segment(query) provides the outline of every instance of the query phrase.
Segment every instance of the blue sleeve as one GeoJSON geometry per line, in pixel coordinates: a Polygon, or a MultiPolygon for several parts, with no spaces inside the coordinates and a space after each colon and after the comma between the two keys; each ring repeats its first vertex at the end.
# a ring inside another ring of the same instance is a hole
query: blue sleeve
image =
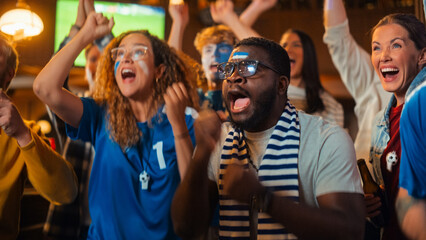
{"type": "Polygon", "coordinates": [[[82,97],[81,99],[83,104],[83,114],[79,124],[78,128],[75,128],[67,124],[66,125],[66,130],[68,137],[74,140],[79,139],[83,141],[88,141],[94,144],[96,135],[97,129],[101,127],[101,122],[103,118],[103,111],[101,107],[97,105],[93,99],[89,98],[82,97]]]}
{"type": "Polygon", "coordinates": [[[403,110],[400,121],[401,153],[400,173],[399,180],[400,186],[406,189],[411,196],[417,198],[426,199],[426,183],[425,179],[426,173],[426,107],[426,85],[425,85],[416,91],[407,102],[403,110]]]}

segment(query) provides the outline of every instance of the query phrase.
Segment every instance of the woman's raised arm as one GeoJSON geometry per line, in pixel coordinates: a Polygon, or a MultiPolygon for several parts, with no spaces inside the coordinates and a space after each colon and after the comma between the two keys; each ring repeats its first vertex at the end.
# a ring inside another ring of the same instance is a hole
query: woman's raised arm
{"type": "Polygon", "coordinates": [[[70,92],[63,88],[63,84],[73,65],[74,60],[75,60],[80,52],[90,43],[96,39],[110,32],[114,24],[113,18],[108,19],[100,13],[91,12],[87,18],[82,28],[72,40],[51,59],[38,75],[34,81],[33,85],[33,89],[38,98],[52,109],[60,118],[73,127],[78,127],[81,118],[83,113],[83,105],[80,99],[70,92]]]}

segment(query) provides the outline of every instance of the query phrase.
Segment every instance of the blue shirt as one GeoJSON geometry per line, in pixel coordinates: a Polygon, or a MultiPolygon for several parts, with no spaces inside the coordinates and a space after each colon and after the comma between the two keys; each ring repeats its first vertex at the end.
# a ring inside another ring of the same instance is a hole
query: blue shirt
{"type": "MultiPolygon", "coordinates": [[[[401,154],[400,175],[399,180],[400,186],[406,189],[410,195],[416,198],[425,199],[426,197],[426,82],[423,82],[423,84],[419,85],[413,92],[406,97],[406,102],[400,120],[400,129],[401,145],[402,149],[401,154]]],[[[417,76],[417,78],[424,79],[426,78],[426,67],[417,76]]]]}
{"type": "MultiPolygon", "coordinates": [[[[179,239],[174,233],[170,215],[170,206],[175,191],[180,181],[174,140],[172,128],[162,107],[158,112],[150,128],[147,123],[138,123],[138,127],[143,133],[143,137],[139,145],[127,149],[124,154],[119,145],[111,139],[107,120],[106,109],[96,104],[93,99],[82,98],[84,109],[78,130],[67,124],[67,133],[69,137],[91,142],[96,150],[90,178],[89,189],[89,209],[92,220],[87,239],[179,239]],[[142,190],[139,175],[145,169],[150,177],[149,190],[142,190]]],[[[186,122],[193,143],[195,143],[195,138],[193,126],[195,111],[187,107],[186,116],[186,122]]]]}

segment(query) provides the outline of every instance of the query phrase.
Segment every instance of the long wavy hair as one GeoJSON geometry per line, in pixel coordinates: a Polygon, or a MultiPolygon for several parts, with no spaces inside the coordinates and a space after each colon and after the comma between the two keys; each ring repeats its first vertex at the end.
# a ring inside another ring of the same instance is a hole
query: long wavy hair
{"type": "Polygon", "coordinates": [[[324,104],[320,96],[320,94],[324,89],[320,81],[317,58],[315,47],[313,42],[309,35],[302,31],[294,29],[288,29],[283,35],[292,33],[297,34],[301,42],[303,49],[303,59],[302,74],[302,78],[305,84],[305,90],[307,102],[308,107],[305,112],[308,113],[314,113],[319,111],[323,111],[325,108],[324,104]]]}
{"type": "Polygon", "coordinates": [[[190,97],[190,106],[198,110],[198,96],[189,79],[194,75],[184,62],[178,56],[175,51],[168,46],[164,41],[152,35],[147,30],[139,30],[137,31],[129,31],[122,34],[112,40],[104,50],[97,68],[93,97],[98,104],[105,106],[107,110],[108,126],[110,133],[110,137],[119,144],[123,151],[128,147],[136,145],[142,136],[142,134],[137,125],[137,121],[131,108],[128,98],[123,96],[117,84],[114,74],[114,66],[115,62],[113,61],[110,53],[113,48],[118,47],[122,40],[127,36],[131,34],[140,34],[148,38],[151,43],[154,56],[154,64],[157,68],[161,63],[166,67],[161,77],[156,80],[152,79],[153,83],[152,93],[153,97],[152,103],[148,112],[148,120],[156,115],[160,106],[164,104],[163,94],[166,94],[166,89],[174,83],[182,82],[186,88],[190,97]]]}

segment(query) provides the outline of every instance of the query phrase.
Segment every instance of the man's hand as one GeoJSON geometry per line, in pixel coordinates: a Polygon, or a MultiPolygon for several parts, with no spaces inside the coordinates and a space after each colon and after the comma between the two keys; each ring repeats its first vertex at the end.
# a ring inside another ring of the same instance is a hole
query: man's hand
{"type": "Polygon", "coordinates": [[[250,197],[254,194],[261,194],[265,192],[265,188],[260,183],[257,175],[255,170],[251,167],[247,169],[243,165],[238,163],[234,163],[227,166],[223,181],[223,186],[225,194],[229,195],[233,199],[239,201],[243,203],[250,203],[250,197]]]}
{"type": "Polygon", "coordinates": [[[70,32],[68,33],[68,37],[71,38],[73,38],[79,31],[84,24],[86,20],[87,15],[85,12],[84,5],[84,1],[86,0],[79,0],[76,19],[74,24],[72,28],[71,26],[70,32]]]}
{"type": "Polygon", "coordinates": [[[189,21],[189,10],[187,2],[182,4],[169,4],[168,11],[169,9],[169,13],[173,21],[173,23],[175,23],[179,24],[184,28],[186,27],[189,21]]]}
{"type": "Polygon", "coordinates": [[[84,2],[84,10],[87,17],[91,12],[95,12],[94,1],[95,0],[83,0],[84,2]]]}
{"type": "Polygon", "coordinates": [[[199,115],[194,124],[196,137],[197,149],[202,148],[210,153],[214,150],[216,144],[220,137],[221,129],[221,121],[219,117],[215,111],[207,109],[200,112],[199,115]]]}
{"type": "Polygon", "coordinates": [[[110,33],[114,25],[114,21],[113,18],[108,19],[108,18],[102,15],[102,13],[91,12],[87,17],[86,21],[83,27],[80,31],[83,35],[83,36],[89,40],[88,42],[90,42],[94,41],[94,40],[104,36],[109,33],[110,33]]]}
{"type": "Polygon", "coordinates": [[[212,18],[216,23],[221,23],[229,26],[231,23],[231,21],[233,21],[238,18],[237,14],[234,11],[234,6],[232,1],[230,0],[219,0],[215,2],[210,4],[210,10],[212,18]]]}
{"type": "Polygon", "coordinates": [[[16,107],[7,95],[2,91],[0,91],[0,127],[3,129],[4,133],[11,137],[15,138],[20,146],[24,146],[28,144],[31,140],[31,135],[28,127],[24,123],[16,107]]]}
{"type": "Polygon", "coordinates": [[[81,28],[84,24],[86,20],[87,15],[84,8],[84,1],[86,0],[79,0],[78,8],[77,11],[77,15],[75,23],[75,25],[79,26],[81,28]]]}
{"type": "Polygon", "coordinates": [[[367,216],[367,217],[371,218],[379,215],[380,213],[380,208],[382,204],[380,198],[378,197],[376,197],[372,194],[365,194],[364,199],[366,208],[367,216]]]}

